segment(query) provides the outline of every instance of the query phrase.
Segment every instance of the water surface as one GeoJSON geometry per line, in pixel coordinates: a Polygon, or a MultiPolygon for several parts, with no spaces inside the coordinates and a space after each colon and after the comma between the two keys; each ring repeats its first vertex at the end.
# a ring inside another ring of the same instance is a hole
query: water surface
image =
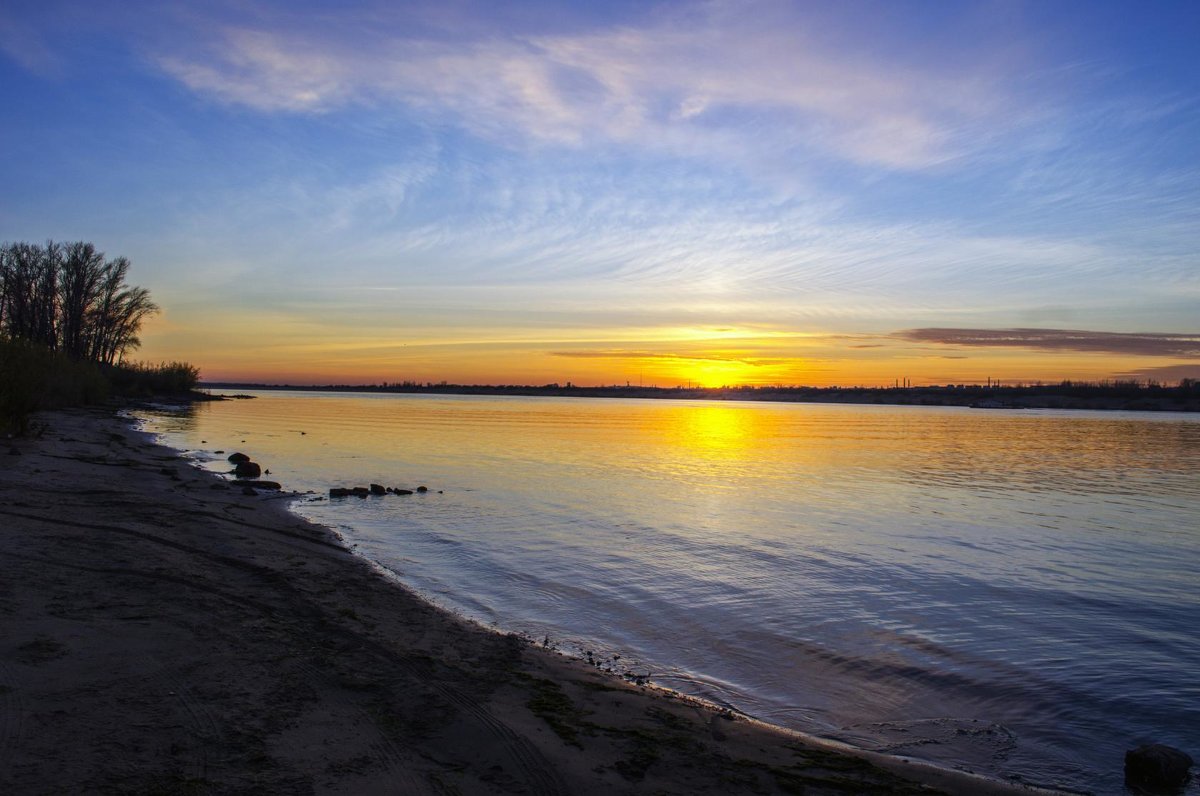
{"type": "Polygon", "coordinates": [[[761,403],[263,392],[254,400],[221,402],[147,417],[150,429],[216,468],[216,450],[247,452],[289,488],[324,493],[334,485],[430,486],[427,495],[299,503],[300,514],[338,529],[364,553],[434,600],[483,622],[607,660],[672,687],[795,729],[996,776],[1105,793],[1120,792],[1123,750],[1151,739],[1200,752],[1200,592],[1195,586],[1200,554],[1200,421],[1187,415],[761,403]]]}

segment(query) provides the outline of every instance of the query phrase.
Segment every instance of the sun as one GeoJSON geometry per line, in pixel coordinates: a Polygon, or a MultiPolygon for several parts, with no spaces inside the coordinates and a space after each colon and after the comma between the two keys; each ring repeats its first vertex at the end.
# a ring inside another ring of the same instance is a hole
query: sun
{"type": "Polygon", "coordinates": [[[684,380],[693,387],[714,388],[752,383],[757,381],[754,367],[743,362],[735,361],[694,361],[681,371],[684,380]]]}

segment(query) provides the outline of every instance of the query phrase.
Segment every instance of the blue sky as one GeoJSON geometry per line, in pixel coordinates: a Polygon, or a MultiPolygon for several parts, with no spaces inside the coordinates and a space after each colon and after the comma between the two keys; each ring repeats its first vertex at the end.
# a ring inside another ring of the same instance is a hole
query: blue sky
{"type": "Polygon", "coordinates": [[[612,382],[648,376],[657,382],[887,383],[902,375],[921,381],[1200,375],[1200,58],[1200,6],[1193,3],[761,3],[495,4],[107,3],[8,2],[0,12],[0,240],[85,239],[133,261],[132,281],[150,288],[164,312],[146,328],[144,357],[196,361],[209,378],[612,382]],[[961,331],[1072,330],[1072,335],[1011,332],[998,338],[961,331]]]}

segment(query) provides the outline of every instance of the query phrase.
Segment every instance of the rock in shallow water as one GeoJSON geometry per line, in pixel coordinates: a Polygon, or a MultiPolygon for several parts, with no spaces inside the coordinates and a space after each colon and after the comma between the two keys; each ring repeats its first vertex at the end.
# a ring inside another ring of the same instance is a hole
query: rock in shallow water
{"type": "Polygon", "coordinates": [[[238,464],[250,461],[250,457],[240,452],[236,452],[229,455],[226,459],[231,463],[238,464]]]}
{"type": "Polygon", "coordinates": [[[249,460],[238,462],[234,470],[234,475],[238,478],[257,478],[262,475],[261,466],[249,460]]]}
{"type": "Polygon", "coordinates": [[[365,498],[372,493],[372,488],[364,487],[341,488],[335,487],[329,489],[329,495],[331,498],[357,496],[355,497],[365,498]]]}
{"type": "Polygon", "coordinates": [[[1125,774],[1126,784],[1152,793],[1174,793],[1187,782],[1189,770],[1194,761],[1189,755],[1175,748],[1160,744],[1149,744],[1127,751],[1125,755],[1125,774]]]}

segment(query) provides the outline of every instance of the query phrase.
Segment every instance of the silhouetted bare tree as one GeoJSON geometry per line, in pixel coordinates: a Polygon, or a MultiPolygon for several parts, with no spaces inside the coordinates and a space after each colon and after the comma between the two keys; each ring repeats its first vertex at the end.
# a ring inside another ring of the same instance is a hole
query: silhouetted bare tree
{"type": "Polygon", "coordinates": [[[3,305],[4,330],[10,337],[33,341],[53,349],[57,346],[55,324],[56,318],[58,265],[61,255],[60,246],[49,242],[45,248],[23,242],[5,246],[0,261],[3,265],[0,301],[3,305]]]}
{"type": "Polygon", "coordinates": [[[78,360],[88,359],[106,364],[118,364],[126,352],[140,346],[138,334],[144,319],[158,310],[146,289],[125,284],[130,262],[122,257],[107,261],[92,243],[80,242],[61,244],[50,241],[44,247],[20,242],[0,247],[0,334],[12,339],[29,340],[78,360]]]}
{"type": "Polygon", "coordinates": [[[60,298],[58,339],[60,351],[75,359],[82,359],[88,356],[88,334],[94,312],[94,304],[105,269],[103,254],[97,252],[91,243],[77,242],[65,246],[65,255],[60,266],[59,293],[60,298]]]}

